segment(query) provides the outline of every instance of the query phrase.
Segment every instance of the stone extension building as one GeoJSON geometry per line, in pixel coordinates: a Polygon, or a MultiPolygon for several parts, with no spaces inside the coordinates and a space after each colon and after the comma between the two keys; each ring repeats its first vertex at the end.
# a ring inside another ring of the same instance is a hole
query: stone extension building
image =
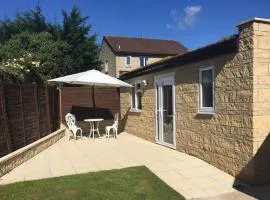
{"type": "Polygon", "coordinates": [[[119,77],[120,75],[133,70],[137,68],[144,67],[147,65],[165,58],[179,54],[185,53],[188,49],[177,41],[169,40],[153,39],[141,38],[137,38],[114,36],[104,36],[103,39],[100,52],[100,59],[103,64],[103,72],[115,77],[119,77]]]}
{"type": "Polygon", "coordinates": [[[212,44],[173,57],[124,74],[119,78],[134,85],[133,89],[121,89],[120,95],[121,103],[121,114],[124,130],[139,137],[189,154],[204,160],[239,179],[256,184],[270,183],[270,139],[269,135],[270,127],[270,19],[254,18],[238,25],[238,33],[212,44]]]}

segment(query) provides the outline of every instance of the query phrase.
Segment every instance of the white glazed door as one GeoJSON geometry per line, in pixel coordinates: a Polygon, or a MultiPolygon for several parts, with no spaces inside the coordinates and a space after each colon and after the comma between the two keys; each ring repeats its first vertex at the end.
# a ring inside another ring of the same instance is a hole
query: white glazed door
{"type": "Polygon", "coordinates": [[[157,143],[158,143],[171,147],[175,147],[175,122],[174,93],[174,80],[173,76],[164,77],[160,76],[162,77],[156,77],[156,139],[157,143]]]}

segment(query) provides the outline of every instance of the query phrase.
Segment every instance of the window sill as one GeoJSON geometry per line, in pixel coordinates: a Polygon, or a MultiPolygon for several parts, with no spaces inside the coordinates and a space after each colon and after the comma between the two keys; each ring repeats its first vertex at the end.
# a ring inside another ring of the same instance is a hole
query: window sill
{"type": "Polygon", "coordinates": [[[132,109],[128,112],[139,113],[141,113],[143,111],[141,110],[136,109],[132,109]]]}
{"type": "Polygon", "coordinates": [[[197,114],[202,115],[215,115],[215,112],[206,112],[200,111],[198,112],[197,113],[197,114]]]}

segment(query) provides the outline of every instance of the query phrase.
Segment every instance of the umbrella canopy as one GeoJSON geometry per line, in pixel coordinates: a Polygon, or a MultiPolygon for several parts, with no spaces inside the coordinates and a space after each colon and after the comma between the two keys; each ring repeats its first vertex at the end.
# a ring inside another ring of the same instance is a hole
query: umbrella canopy
{"type": "Polygon", "coordinates": [[[95,101],[94,86],[117,87],[133,87],[133,86],[125,82],[118,79],[105,74],[99,71],[95,70],[91,70],[83,72],[74,74],[61,77],[49,80],[48,81],[48,82],[57,83],[78,84],[76,85],[87,85],[92,86],[93,91],[92,96],[93,103],[93,107],[95,107],[95,101]]]}
{"type": "Polygon", "coordinates": [[[49,80],[47,81],[50,82],[74,84],[83,85],[97,86],[114,87],[133,87],[133,86],[125,82],[118,79],[105,74],[99,71],[95,70],[91,70],[83,72],[74,74],[61,77],[49,80]]]}

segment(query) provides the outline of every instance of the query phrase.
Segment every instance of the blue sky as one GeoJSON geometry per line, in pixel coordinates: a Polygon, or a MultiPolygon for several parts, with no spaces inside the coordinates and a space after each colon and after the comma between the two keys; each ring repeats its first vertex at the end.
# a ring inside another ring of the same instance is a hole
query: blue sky
{"type": "Polygon", "coordinates": [[[224,1],[216,0],[206,0],[202,1],[196,0],[118,0],[111,1],[99,0],[10,0],[1,2],[0,12],[0,16],[14,17],[17,11],[23,11],[32,8],[39,3],[42,8],[45,15],[51,21],[55,20],[61,22],[61,9],[70,11],[74,4],[81,8],[83,14],[89,16],[89,23],[92,24],[93,31],[98,34],[98,42],[100,43],[103,35],[109,34],[112,35],[120,35],[134,37],[141,37],[169,39],[177,40],[186,46],[191,49],[197,48],[208,44],[231,34],[237,33],[236,25],[241,21],[254,17],[259,17],[270,18],[270,0],[228,0],[224,1]]]}

